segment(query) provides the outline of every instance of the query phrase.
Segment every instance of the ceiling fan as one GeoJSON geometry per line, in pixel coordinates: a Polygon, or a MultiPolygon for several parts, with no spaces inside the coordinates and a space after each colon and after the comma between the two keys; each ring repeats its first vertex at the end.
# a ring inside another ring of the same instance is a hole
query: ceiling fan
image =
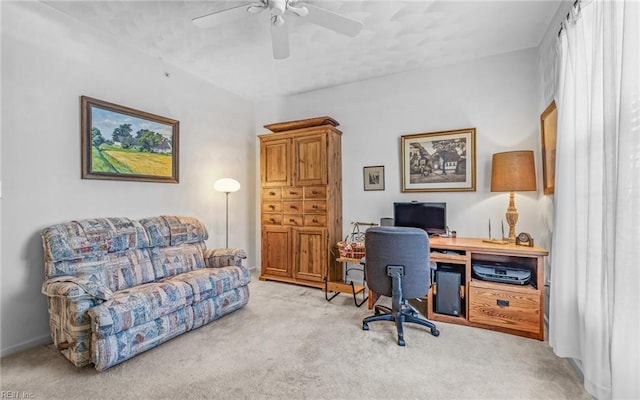
{"type": "Polygon", "coordinates": [[[241,5],[202,16],[192,19],[193,23],[200,28],[208,28],[234,21],[243,17],[248,13],[256,14],[265,10],[270,11],[271,33],[273,55],[274,59],[286,59],[289,55],[289,44],[288,27],[285,21],[285,14],[303,18],[312,23],[354,38],[361,31],[362,23],[325,9],[295,0],[258,0],[251,3],[245,3],[241,5]]]}

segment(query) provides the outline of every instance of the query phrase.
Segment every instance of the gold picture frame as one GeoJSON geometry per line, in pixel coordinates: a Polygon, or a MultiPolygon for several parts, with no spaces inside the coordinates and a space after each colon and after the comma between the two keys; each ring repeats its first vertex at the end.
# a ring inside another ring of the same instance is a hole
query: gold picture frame
{"type": "Polygon", "coordinates": [[[179,121],[81,95],[81,157],[82,179],[87,179],[179,183],[179,121]]]}
{"type": "Polygon", "coordinates": [[[543,181],[543,190],[544,194],[553,194],[555,187],[555,168],[557,127],[557,111],[555,101],[552,101],[550,105],[543,112],[540,117],[541,129],[542,153],[543,181]]]}
{"type": "Polygon", "coordinates": [[[401,136],[402,162],[402,192],[469,191],[476,191],[476,179],[475,128],[467,128],[465,129],[407,135],[401,136]]]}

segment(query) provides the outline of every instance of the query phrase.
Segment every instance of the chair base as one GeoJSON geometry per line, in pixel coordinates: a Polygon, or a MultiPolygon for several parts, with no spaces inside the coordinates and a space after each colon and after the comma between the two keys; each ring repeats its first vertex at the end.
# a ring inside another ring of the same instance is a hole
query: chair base
{"type": "Polygon", "coordinates": [[[363,330],[370,330],[368,325],[370,322],[381,321],[394,321],[396,325],[398,337],[398,345],[405,346],[403,327],[403,322],[413,323],[430,328],[431,334],[435,337],[439,336],[440,333],[435,324],[425,319],[419,318],[417,312],[413,307],[403,305],[397,312],[384,306],[375,306],[375,315],[365,318],[362,323],[363,330]]]}

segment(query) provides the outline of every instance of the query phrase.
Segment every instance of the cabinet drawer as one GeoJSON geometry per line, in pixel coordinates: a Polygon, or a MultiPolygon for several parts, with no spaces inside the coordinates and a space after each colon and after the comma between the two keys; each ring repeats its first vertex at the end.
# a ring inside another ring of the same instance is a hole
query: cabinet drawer
{"type": "Polygon", "coordinates": [[[282,188],[264,188],[263,191],[263,201],[276,200],[278,200],[282,198],[282,188]]]}
{"type": "Polygon", "coordinates": [[[310,186],[304,188],[304,198],[307,199],[325,199],[326,197],[326,186],[310,186]]]}
{"type": "Polygon", "coordinates": [[[262,215],[262,224],[265,225],[281,225],[282,223],[282,214],[272,214],[266,213],[262,215]]]}
{"type": "Polygon", "coordinates": [[[301,200],[287,200],[289,201],[284,201],[284,213],[294,214],[298,214],[302,213],[303,209],[303,201],[301,200]]]}
{"type": "Polygon", "coordinates": [[[310,201],[305,200],[304,203],[304,212],[307,213],[325,213],[327,210],[327,204],[325,200],[308,200],[310,201]]]}
{"type": "Polygon", "coordinates": [[[284,216],[283,220],[283,224],[285,225],[296,226],[303,226],[303,216],[301,215],[295,215],[292,214],[284,216]]]}
{"type": "Polygon", "coordinates": [[[469,292],[469,321],[475,323],[535,333],[540,332],[540,296],[538,291],[533,291],[526,293],[519,291],[513,291],[475,287],[471,284],[469,292]]]}
{"type": "Polygon", "coordinates": [[[282,212],[282,202],[280,201],[263,201],[262,204],[261,210],[266,213],[271,212],[282,212]]]}
{"type": "Polygon", "coordinates": [[[315,226],[322,227],[326,226],[327,219],[326,215],[322,214],[318,214],[320,215],[305,215],[304,218],[304,226],[315,226]]]}
{"type": "Polygon", "coordinates": [[[288,188],[283,188],[282,193],[282,197],[285,199],[302,199],[303,197],[303,189],[300,187],[290,187],[288,188]]]}

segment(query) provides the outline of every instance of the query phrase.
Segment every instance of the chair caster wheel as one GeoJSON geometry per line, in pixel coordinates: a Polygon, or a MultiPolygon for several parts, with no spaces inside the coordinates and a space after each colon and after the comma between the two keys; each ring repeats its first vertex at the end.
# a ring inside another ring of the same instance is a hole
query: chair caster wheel
{"type": "Polygon", "coordinates": [[[438,337],[440,333],[439,330],[435,329],[433,329],[432,328],[431,333],[434,337],[438,337]]]}
{"type": "Polygon", "coordinates": [[[364,323],[363,322],[362,328],[363,330],[368,331],[369,329],[369,328],[368,324],[364,323]]]}

